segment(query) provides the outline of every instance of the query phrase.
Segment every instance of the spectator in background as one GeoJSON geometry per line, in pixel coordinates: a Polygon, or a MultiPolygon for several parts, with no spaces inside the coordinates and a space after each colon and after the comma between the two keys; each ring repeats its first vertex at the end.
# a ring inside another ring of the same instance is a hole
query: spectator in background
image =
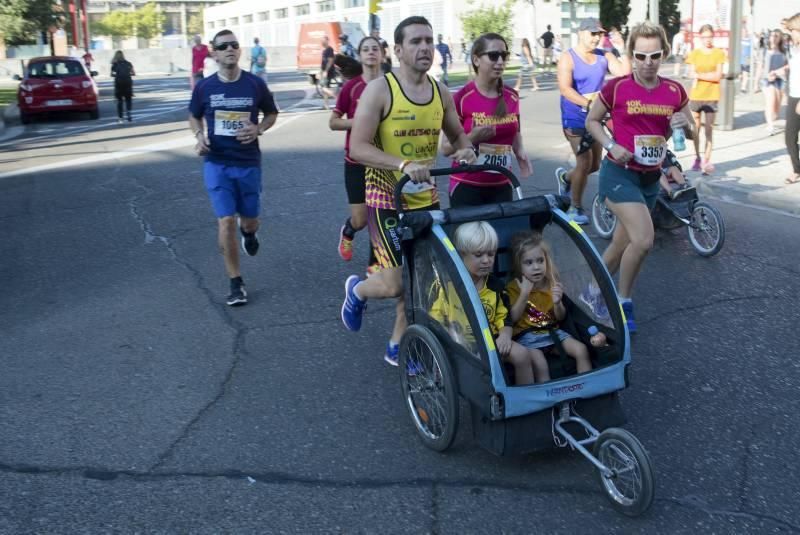
{"type": "Polygon", "coordinates": [[[322,37],[322,47],[321,68],[319,76],[320,91],[323,98],[323,105],[326,110],[329,110],[328,101],[329,98],[335,98],[336,94],[331,88],[332,80],[335,75],[334,66],[334,62],[335,54],[334,50],[330,45],[327,35],[322,37]]]}
{"type": "Polygon", "coordinates": [[[132,64],[126,60],[121,50],[117,50],[114,55],[112,60],[110,73],[114,80],[114,91],[117,102],[118,123],[123,123],[123,101],[124,101],[127,119],[130,123],[132,120],[132,115],[131,113],[133,92],[132,87],[133,82],[132,77],[136,75],[132,64]]]}
{"type": "Polygon", "coordinates": [[[759,83],[765,98],[765,118],[767,125],[767,131],[770,136],[778,132],[775,123],[778,118],[783,97],[784,78],[788,62],[783,43],[783,35],[780,30],[774,30],[769,34],[767,47],[764,52],[763,60],[759,72],[759,83]]]}
{"type": "Polygon", "coordinates": [[[266,68],[267,62],[267,53],[265,48],[260,45],[260,41],[258,37],[255,37],[253,41],[254,45],[251,50],[251,56],[250,69],[251,73],[263,79],[266,84],[267,82],[267,72],[266,68]]]}
{"type": "Polygon", "coordinates": [[[357,54],[353,45],[349,41],[349,37],[345,34],[339,35],[340,44],[339,53],[343,55],[351,58],[356,60],[358,59],[357,54]]]}
{"type": "Polygon", "coordinates": [[[674,64],[673,77],[678,78],[682,76],[682,72],[687,49],[686,37],[684,31],[679,31],[673,36],[672,45],[672,50],[674,57],[674,64]]]}
{"type": "Polygon", "coordinates": [[[91,72],[91,65],[94,59],[92,55],[88,50],[84,50],[84,54],[82,56],[83,62],[86,67],[87,71],[91,72]]]}
{"type": "Polygon", "coordinates": [[[194,45],[192,48],[192,55],[190,83],[192,89],[193,89],[197,81],[203,79],[204,73],[203,75],[205,59],[210,56],[208,46],[202,43],[202,39],[200,35],[195,35],[194,40],[194,45]]]}
{"type": "Polygon", "coordinates": [[[514,89],[519,93],[523,82],[523,78],[525,74],[530,76],[532,83],[532,87],[531,91],[539,91],[539,86],[535,76],[535,56],[531,48],[530,42],[527,38],[523,38],[521,48],[521,52],[520,56],[521,66],[515,87],[514,89]]]}
{"type": "Polygon", "coordinates": [[[442,34],[438,34],[437,39],[438,42],[436,48],[440,56],[441,80],[445,85],[448,85],[448,65],[453,62],[450,47],[445,43],[444,43],[442,34]]]}
{"type": "Polygon", "coordinates": [[[542,51],[542,60],[543,68],[548,72],[550,72],[554,59],[553,54],[553,45],[555,40],[555,36],[551,31],[551,25],[547,25],[547,31],[541,35],[538,41],[542,51]]]}
{"type": "Polygon", "coordinates": [[[786,147],[789,154],[793,170],[792,175],[785,179],[786,184],[795,184],[800,183],[800,149],[798,145],[798,135],[800,131],[800,11],[787,20],[786,26],[792,37],[792,47],[790,51],[790,58],[788,68],[788,95],[785,140],[786,147]]]}
{"type": "Polygon", "coordinates": [[[749,74],[751,69],[750,66],[752,58],[752,41],[751,37],[743,37],[741,43],[741,92],[748,92],[748,86],[749,74]]]}

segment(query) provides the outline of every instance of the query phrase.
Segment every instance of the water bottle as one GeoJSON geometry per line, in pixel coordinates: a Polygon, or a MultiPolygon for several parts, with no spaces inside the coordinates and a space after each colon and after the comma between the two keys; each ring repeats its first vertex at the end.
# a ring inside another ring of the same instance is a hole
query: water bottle
{"type": "Polygon", "coordinates": [[[686,138],[684,129],[682,127],[678,127],[673,130],[672,138],[673,144],[673,149],[676,151],[682,151],[686,148],[685,144],[686,138]]]}
{"type": "Polygon", "coordinates": [[[608,345],[606,336],[602,331],[601,333],[595,325],[591,325],[587,331],[590,337],[590,342],[593,347],[603,347],[608,345]]]}

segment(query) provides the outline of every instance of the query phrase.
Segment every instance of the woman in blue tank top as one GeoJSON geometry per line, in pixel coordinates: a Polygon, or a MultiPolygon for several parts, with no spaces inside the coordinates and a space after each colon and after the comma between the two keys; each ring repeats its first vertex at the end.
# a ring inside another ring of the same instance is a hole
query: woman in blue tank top
{"type": "Polygon", "coordinates": [[[624,54],[624,42],[620,34],[616,33],[609,36],[616,51],[605,52],[598,47],[605,33],[597,19],[591,18],[582,21],[579,27],[578,44],[561,57],[558,64],[558,83],[561,96],[562,129],[576,157],[576,166],[568,171],[561,166],[555,171],[560,195],[570,193],[572,201],[568,213],[569,217],[577,223],[583,225],[587,224],[589,220],[583,209],[582,199],[589,174],[599,169],[602,152],[602,147],[592,139],[585,129],[585,120],[591,103],[603,85],[605,77],[608,72],[615,76],[623,76],[630,73],[630,62],[624,54]],[[616,50],[623,54],[620,59],[616,50]]]}

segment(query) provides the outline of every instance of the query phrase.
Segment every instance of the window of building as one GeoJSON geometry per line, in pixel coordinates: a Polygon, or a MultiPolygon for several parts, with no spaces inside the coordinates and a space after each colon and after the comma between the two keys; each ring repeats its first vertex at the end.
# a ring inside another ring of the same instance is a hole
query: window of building
{"type": "Polygon", "coordinates": [[[305,4],[301,5],[295,6],[295,16],[301,16],[310,14],[310,8],[309,4],[305,4]]]}
{"type": "Polygon", "coordinates": [[[239,23],[239,17],[233,17],[228,19],[228,24],[231,26],[237,26],[239,23]]]}
{"type": "Polygon", "coordinates": [[[260,21],[268,21],[269,19],[269,13],[267,12],[261,12],[257,13],[257,20],[260,21]]]}
{"type": "Polygon", "coordinates": [[[218,20],[216,24],[216,27],[221,29],[225,27],[225,20],[223,19],[219,20],[218,20]]]}
{"type": "Polygon", "coordinates": [[[345,5],[346,8],[363,7],[365,6],[365,0],[346,0],[345,5]]]}
{"type": "Polygon", "coordinates": [[[283,19],[288,17],[288,8],[281,8],[275,10],[275,18],[279,19],[283,19]]]}
{"type": "Polygon", "coordinates": [[[242,19],[244,24],[248,24],[253,22],[253,16],[251,15],[243,15],[242,19]]]}
{"type": "Polygon", "coordinates": [[[208,25],[210,30],[215,28],[215,22],[213,21],[209,21],[208,25]]]}
{"type": "Polygon", "coordinates": [[[324,0],[317,3],[317,10],[320,12],[327,12],[335,10],[335,0],[324,0]]]}

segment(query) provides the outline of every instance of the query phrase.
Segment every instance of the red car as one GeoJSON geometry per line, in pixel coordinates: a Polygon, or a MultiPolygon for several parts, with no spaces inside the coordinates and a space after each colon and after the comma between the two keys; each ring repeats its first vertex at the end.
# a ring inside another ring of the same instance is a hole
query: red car
{"type": "Polygon", "coordinates": [[[29,123],[32,115],[61,111],[86,111],[93,120],[99,118],[98,97],[98,89],[92,77],[98,73],[87,71],[86,67],[76,58],[60,56],[34,58],[28,61],[24,78],[14,77],[21,80],[18,90],[18,101],[21,122],[25,124],[29,123]]]}

